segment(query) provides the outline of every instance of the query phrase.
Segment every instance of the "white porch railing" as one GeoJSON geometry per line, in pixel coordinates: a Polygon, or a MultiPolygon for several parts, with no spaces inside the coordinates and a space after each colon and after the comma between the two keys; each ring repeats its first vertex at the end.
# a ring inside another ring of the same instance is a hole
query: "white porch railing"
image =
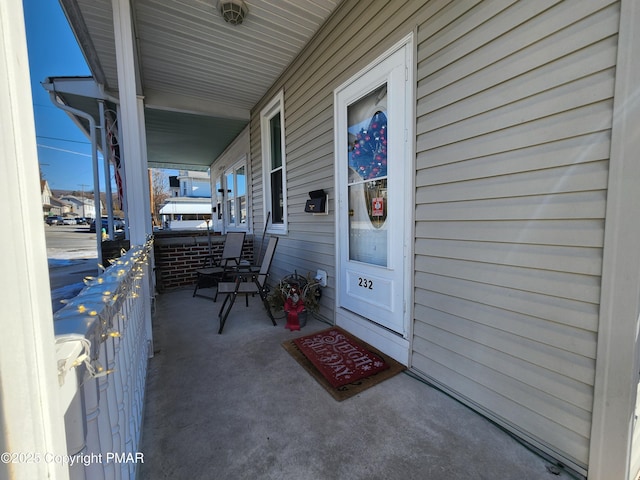
{"type": "Polygon", "coordinates": [[[151,332],[151,260],[153,241],[149,239],[145,245],[131,249],[96,278],[85,278],[86,287],[54,316],[59,379],[67,439],[67,456],[47,460],[69,464],[70,479],[105,480],[126,480],[135,478],[137,467],[145,458],[138,450],[140,440],[148,359],[152,355],[151,332]]]}

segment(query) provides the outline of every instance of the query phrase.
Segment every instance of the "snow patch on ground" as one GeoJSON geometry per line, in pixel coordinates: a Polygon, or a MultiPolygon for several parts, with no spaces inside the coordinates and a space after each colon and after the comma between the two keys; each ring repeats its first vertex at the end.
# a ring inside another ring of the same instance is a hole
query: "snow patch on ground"
{"type": "Polygon", "coordinates": [[[97,258],[97,253],[95,248],[91,249],[81,249],[71,250],[59,248],[47,248],[47,256],[51,265],[51,260],[62,260],[85,259],[97,258]]]}

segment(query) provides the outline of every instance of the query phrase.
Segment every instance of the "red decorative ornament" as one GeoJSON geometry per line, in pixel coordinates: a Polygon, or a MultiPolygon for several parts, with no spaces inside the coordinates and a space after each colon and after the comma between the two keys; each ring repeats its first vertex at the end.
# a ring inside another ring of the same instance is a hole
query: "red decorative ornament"
{"type": "Polygon", "coordinates": [[[287,315],[287,321],[285,328],[294,331],[300,330],[299,314],[305,309],[304,303],[301,297],[301,294],[298,287],[294,285],[290,288],[289,294],[284,304],[284,310],[287,315]]]}

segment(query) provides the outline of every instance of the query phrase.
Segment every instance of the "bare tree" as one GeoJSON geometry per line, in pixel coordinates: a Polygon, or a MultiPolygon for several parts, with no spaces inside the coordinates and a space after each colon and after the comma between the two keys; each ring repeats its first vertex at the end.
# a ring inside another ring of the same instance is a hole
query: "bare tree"
{"type": "Polygon", "coordinates": [[[170,196],[168,178],[164,171],[160,169],[151,169],[150,181],[151,201],[151,205],[153,221],[153,226],[160,226],[161,224],[159,212],[165,201],[170,196]]]}

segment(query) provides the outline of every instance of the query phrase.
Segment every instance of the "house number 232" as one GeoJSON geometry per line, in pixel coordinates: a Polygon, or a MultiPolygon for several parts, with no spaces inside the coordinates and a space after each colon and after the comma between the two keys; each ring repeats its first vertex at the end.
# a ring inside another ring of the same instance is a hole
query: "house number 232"
{"type": "Polygon", "coordinates": [[[373,281],[365,278],[359,277],[358,278],[358,286],[362,287],[363,288],[373,290],[373,281]]]}

